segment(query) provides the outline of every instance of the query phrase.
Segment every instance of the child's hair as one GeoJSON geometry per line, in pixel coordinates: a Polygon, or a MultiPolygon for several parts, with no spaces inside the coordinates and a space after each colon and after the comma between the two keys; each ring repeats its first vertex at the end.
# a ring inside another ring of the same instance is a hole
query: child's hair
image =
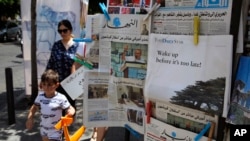
{"type": "Polygon", "coordinates": [[[56,72],[50,69],[47,70],[42,74],[41,79],[42,84],[43,83],[47,82],[54,83],[55,84],[59,82],[59,74],[56,72]]]}

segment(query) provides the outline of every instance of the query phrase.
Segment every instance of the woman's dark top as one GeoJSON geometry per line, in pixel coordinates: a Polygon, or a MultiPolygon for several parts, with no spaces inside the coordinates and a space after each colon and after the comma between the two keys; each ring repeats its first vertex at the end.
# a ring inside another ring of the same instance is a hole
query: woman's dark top
{"type": "Polygon", "coordinates": [[[52,48],[50,58],[47,65],[46,70],[49,69],[51,69],[58,72],[59,76],[59,80],[60,82],[62,81],[71,74],[71,68],[74,62],[73,58],[75,55],[77,50],[78,44],[79,43],[74,42],[74,44],[68,48],[68,50],[67,51],[63,44],[61,40],[59,40],[54,43],[52,48]]]}

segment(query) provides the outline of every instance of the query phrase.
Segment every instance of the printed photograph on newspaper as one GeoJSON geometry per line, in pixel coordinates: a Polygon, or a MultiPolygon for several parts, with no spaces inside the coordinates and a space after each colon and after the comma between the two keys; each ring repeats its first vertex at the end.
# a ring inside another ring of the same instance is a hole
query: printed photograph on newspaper
{"type": "Polygon", "coordinates": [[[110,14],[145,14],[149,11],[151,3],[152,0],[107,0],[107,6],[109,15],[110,14]]]}
{"type": "MultiPolygon", "coordinates": [[[[111,76],[107,73],[95,72],[85,72],[84,95],[84,110],[87,111],[84,115],[84,125],[94,127],[103,127],[107,126],[111,127],[113,126],[124,127],[126,123],[128,125],[135,130],[141,133],[144,133],[144,121],[143,116],[145,115],[144,104],[143,86],[144,85],[140,84],[141,87],[138,86],[140,82],[136,82],[133,86],[132,84],[128,85],[121,85],[117,83],[110,83],[109,77],[111,76]]],[[[119,81],[113,80],[114,81],[118,82],[119,81]]]]}

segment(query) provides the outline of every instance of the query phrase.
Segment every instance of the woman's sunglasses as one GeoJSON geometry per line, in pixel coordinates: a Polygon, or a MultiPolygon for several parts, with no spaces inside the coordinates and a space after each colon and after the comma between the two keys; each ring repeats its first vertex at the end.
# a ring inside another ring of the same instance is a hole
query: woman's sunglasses
{"type": "Polygon", "coordinates": [[[62,33],[67,33],[68,29],[61,29],[63,30],[58,29],[58,33],[62,34],[60,33],[64,32],[62,33]]]}

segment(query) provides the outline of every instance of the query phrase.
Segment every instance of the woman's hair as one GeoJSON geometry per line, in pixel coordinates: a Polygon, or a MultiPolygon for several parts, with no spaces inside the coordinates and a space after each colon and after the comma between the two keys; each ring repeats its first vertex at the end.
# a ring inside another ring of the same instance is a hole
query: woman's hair
{"type": "Polygon", "coordinates": [[[47,70],[42,74],[41,78],[41,82],[44,83],[48,82],[49,83],[54,83],[55,84],[59,82],[59,74],[53,70],[49,69],[47,70]]]}
{"type": "Polygon", "coordinates": [[[60,21],[58,24],[58,30],[60,26],[63,25],[68,28],[68,29],[72,31],[73,30],[72,27],[71,22],[68,20],[67,19],[60,21]]]}

